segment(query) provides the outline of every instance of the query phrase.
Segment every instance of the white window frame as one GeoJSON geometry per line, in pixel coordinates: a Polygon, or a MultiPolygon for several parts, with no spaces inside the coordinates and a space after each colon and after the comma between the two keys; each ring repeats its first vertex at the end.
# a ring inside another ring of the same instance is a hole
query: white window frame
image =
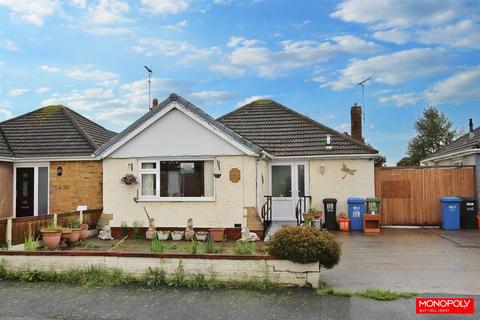
{"type": "Polygon", "coordinates": [[[160,161],[156,160],[142,160],[139,164],[139,183],[140,187],[139,193],[139,197],[142,201],[155,200],[159,197],[160,193],[160,161]],[[143,174],[153,174],[155,175],[156,185],[155,195],[144,195],[142,194],[143,186],[142,182],[143,178],[143,174]],[[143,169],[142,166],[145,163],[153,163],[157,164],[155,169],[143,169]]]}
{"type": "Polygon", "coordinates": [[[33,216],[38,216],[38,169],[41,167],[47,167],[47,182],[48,186],[47,195],[47,215],[51,214],[50,213],[50,166],[49,162],[43,162],[39,163],[14,163],[13,168],[13,212],[12,216],[16,219],[16,210],[17,194],[16,190],[17,178],[17,168],[34,168],[34,205],[33,216]]]}
{"type": "Polygon", "coordinates": [[[167,158],[163,159],[158,160],[140,160],[138,165],[139,175],[139,192],[138,201],[147,202],[212,202],[216,200],[216,180],[213,176],[213,196],[195,197],[160,197],[160,174],[161,166],[160,162],[165,161],[176,161],[180,162],[195,161],[211,161],[215,164],[215,159],[211,158],[167,158]],[[156,174],[156,178],[157,188],[155,196],[142,196],[142,174],[146,174],[156,174]],[[142,163],[156,163],[156,169],[142,169],[142,163]]]}

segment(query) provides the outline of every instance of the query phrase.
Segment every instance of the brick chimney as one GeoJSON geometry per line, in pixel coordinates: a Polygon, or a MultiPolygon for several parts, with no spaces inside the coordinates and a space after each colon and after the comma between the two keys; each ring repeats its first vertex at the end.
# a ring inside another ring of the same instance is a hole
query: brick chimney
{"type": "Polygon", "coordinates": [[[158,99],[156,98],[155,97],[152,101],[152,107],[150,108],[153,108],[157,106],[158,104],[158,99]]]}
{"type": "Polygon", "coordinates": [[[362,111],[361,106],[358,106],[356,102],[351,108],[351,137],[361,142],[365,142],[363,141],[362,132],[362,111]]]}
{"type": "Polygon", "coordinates": [[[471,117],[469,120],[469,139],[473,139],[474,135],[473,131],[474,131],[473,125],[473,121],[471,117]]]}

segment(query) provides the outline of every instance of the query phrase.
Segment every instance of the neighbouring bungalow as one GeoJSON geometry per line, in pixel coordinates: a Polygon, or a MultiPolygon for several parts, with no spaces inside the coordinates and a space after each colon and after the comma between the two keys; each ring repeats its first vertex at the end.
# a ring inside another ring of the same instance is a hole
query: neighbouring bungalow
{"type": "Polygon", "coordinates": [[[364,144],[361,129],[361,107],[354,105],[351,110],[352,136],[340,133],[290,109],[272,100],[256,100],[216,120],[191,103],[176,94],[171,94],[166,100],[153,106],[148,112],[96,151],[95,155],[103,161],[103,198],[104,212],[112,214],[111,227],[119,227],[126,224],[131,227],[135,220],[146,222],[144,207],[160,227],[185,227],[188,218],[192,218],[195,227],[214,227],[231,228],[247,226],[252,230],[262,229],[265,222],[296,222],[296,208],[307,202],[323,209],[322,199],[335,197],[338,201],[338,212],[347,212],[347,198],[352,196],[363,197],[374,196],[374,159],[378,157],[378,151],[364,144]],[[136,183],[126,184],[122,178],[136,176],[136,183]]]}
{"type": "Polygon", "coordinates": [[[426,166],[457,166],[468,165],[476,167],[475,174],[476,172],[476,182],[477,198],[480,199],[480,127],[474,128],[472,119],[469,119],[469,132],[458,138],[437,152],[430,155],[421,161],[421,165],[426,166]]]}
{"type": "Polygon", "coordinates": [[[55,213],[74,211],[78,205],[86,205],[91,209],[102,208],[102,164],[94,155],[95,150],[116,134],[100,126],[68,108],[63,106],[48,106],[0,123],[0,217],[14,217],[37,216],[55,213]]]}

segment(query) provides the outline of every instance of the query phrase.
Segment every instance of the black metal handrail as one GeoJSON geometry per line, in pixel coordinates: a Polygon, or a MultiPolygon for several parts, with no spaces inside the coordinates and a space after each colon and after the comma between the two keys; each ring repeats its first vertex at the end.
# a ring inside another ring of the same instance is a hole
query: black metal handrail
{"type": "Polygon", "coordinates": [[[261,211],[261,215],[263,223],[263,229],[264,236],[266,235],[272,223],[272,196],[265,196],[266,200],[266,201],[263,205],[261,211]]]}
{"type": "Polygon", "coordinates": [[[295,209],[295,213],[297,222],[297,226],[301,225],[304,222],[303,217],[303,213],[307,212],[311,202],[311,196],[300,196],[297,202],[295,209]]]}

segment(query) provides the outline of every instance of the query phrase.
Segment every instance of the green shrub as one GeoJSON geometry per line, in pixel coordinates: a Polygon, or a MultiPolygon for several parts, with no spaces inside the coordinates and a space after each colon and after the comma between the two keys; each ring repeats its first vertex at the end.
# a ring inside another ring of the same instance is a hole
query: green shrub
{"type": "Polygon", "coordinates": [[[247,255],[254,254],[256,250],[256,248],[255,244],[252,243],[247,241],[236,241],[235,248],[234,246],[234,251],[236,254],[243,255],[247,255]]]}
{"type": "Polygon", "coordinates": [[[192,239],[190,243],[187,247],[187,252],[191,254],[197,254],[198,250],[199,242],[193,239],[192,239]]]}
{"type": "Polygon", "coordinates": [[[208,253],[220,253],[222,252],[222,248],[218,247],[215,246],[213,241],[209,238],[205,246],[205,252],[208,253]]]}
{"type": "Polygon", "coordinates": [[[329,269],[333,268],[339,261],[341,253],[341,244],[327,231],[323,231],[316,228],[304,226],[300,227],[289,226],[285,226],[276,232],[270,241],[268,249],[269,253],[280,259],[285,259],[302,264],[318,262],[320,266],[329,269]]]}
{"type": "Polygon", "coordinates": [[[145,285],[150,286],[158,287],[166,284],[166,273],[164,269],[156,268],[151,269],[150,267],[144,275],[142,281],[145,285]]]}

